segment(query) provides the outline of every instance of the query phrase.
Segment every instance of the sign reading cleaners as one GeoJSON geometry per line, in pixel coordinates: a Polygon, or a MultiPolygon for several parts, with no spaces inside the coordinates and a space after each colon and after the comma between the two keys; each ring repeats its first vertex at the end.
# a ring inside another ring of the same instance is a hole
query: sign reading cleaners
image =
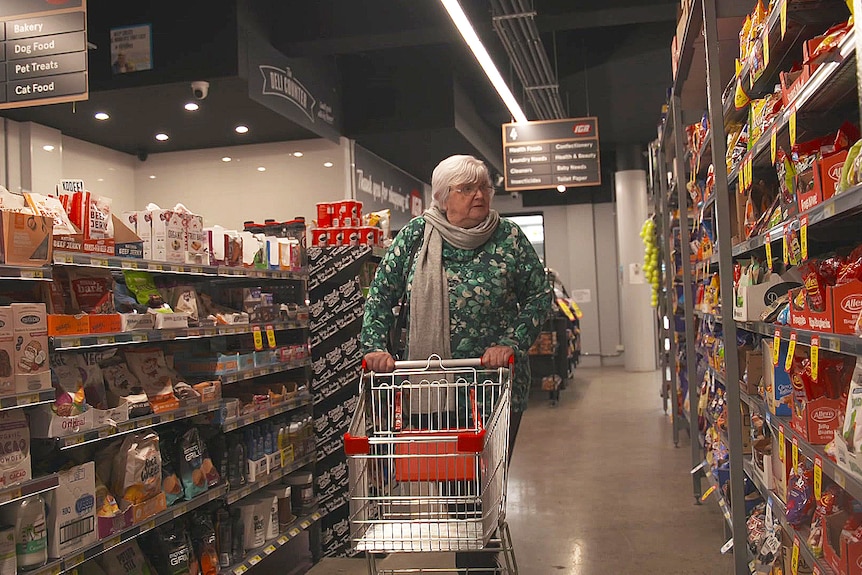
{"type": "Polygon", "coordinates": [[[82,100],[88,98],[87,65],[86,15],[85,0],[1,0],[0,5],[0,109],[4,109],[82,100]]]}
{"type": "Polygon", "coordinates": [[[250,98],[322,137],[338,142],[340,135],[340,98],[336,88],[338,84],[337,73],[334,62],[326,60],[312,62],[306,59],[288,58],[268,44],[255,40],[250,40],[248,46],[248,89],[250,98]]]}
{"type": "Polygon", "coordinates": [[[399,230],[414,217],[420,215],[424,210],[424,183],[358,145],[354,145],[354,174],[356,195],[355,199],[362,202],[362,213],[366,214],[386,209],[390,209],[390,224],[393,231],[399,230]]]}
{"type": "Polygon", "coordinates": [[[597,117],[503,124],[503,137],[505,172],[504,178],[506,191],[520,191],[553,188],[559,185],[570,187],[597,186],[601,184],[601,177],[597,117]]]}

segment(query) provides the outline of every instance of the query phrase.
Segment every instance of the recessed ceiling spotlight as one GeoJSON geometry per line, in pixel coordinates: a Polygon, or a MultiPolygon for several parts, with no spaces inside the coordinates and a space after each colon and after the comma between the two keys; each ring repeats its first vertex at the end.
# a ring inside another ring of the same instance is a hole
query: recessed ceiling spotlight
{"type": "Polygon", "coordinates": [[[199,105],[197,103],[193,102],[189,102],[184,105],[184,108],[188,111],[196,111],[199,109],[199,105]]]}
{"type": "Polygon", "coordinates": [[[266,170],[266,168],[262,166],[261,166],[257,168],[257,171],[261,172],[265,172],[266,170]]]}
{"type": "Polygon", "coordinates": [[[293,156],[299,158],[299,157],[303,157],[304,154],[302,152],[298,151],[297,151],[293,153],[293,156]]]}
{"type": "Polygon", "coordinates": [[[149,179],[153,180],[151,179],[156,179],[156,176],[155,175],[151,175],[150,174],[149,179]]]}
{"type": "Polygon", "coordinates": [[[107,120],[111,117],[105,112],[98,112],[94,114],[94,118],[101,121],[107,120]]]}
{"type": "Polygon", "coordinates": [[[232,159],[231,157],[225,156],[226,157],[222,157],[221,160],[223,162],[228,162],[232,161],[232,159]]]}
{"type": "Polygon", "coordinates": [[[243,125],[239,125],[235,127],[235,131],[239,134],[243,134],[247,133],[249,130],[248,126],[243,125]]]}
{"type": "Polygon", "coordinates": [[[331,162],[328,161],[323,164],[325,166],[323,167],[329,168],[333,167],[334,164],[331,162]]]}
{"type": "Polygon", "coordinates": [[[566,191],[566,186],[565,186],[561,184],[556,187],[556,188],[558,192],[563,193],[566,191]]]}
{"type": "Polygon", "coordinates": [[[159,141],[166,141],[170,138],[167,134],[163,133],[159,133],[155,135],[155,139],[159,141]]]}
{"type": "Polygon", "coordinates": [[[56,148],[52,145],[48,144],[42,147],[44,151],[50,152],[54,150],[56,148]]]}
{"type": "Polygon", "coordinates": [[[97,181],[99,182],[103,182],[104,180],[104,178],[98,178],[97,181]]]}

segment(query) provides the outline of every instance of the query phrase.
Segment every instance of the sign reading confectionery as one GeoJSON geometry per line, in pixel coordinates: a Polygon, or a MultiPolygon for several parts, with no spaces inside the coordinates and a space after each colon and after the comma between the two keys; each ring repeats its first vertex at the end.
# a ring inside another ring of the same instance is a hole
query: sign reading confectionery
{"type": "Polygon", "coordinates": [[[334,61],[288,58],[267,43],[250,38],[247,48],[248,57],[247,68],[249,98],[280,114],[321,137],[338,142],[340,137],[341,112],[338,76],[334,61]]]}
{"type": "Polygon", "coordinates": [[[87,63],[86,9],[85,0],[1,0],[0,5],[0,109],[5,109],[83,100],[88,98],[87,63]]]}
{"type": "Polygon", "coordinates": [[[521,191],[554,188],[560,185],[567,187],[597,186],[601,184],[598,126],[596,117],[503,124],[502,129],[505,167],[504,182],[506,191],[521,191]]]}
{"type": "Polygon", "coordinates": [[[390,214],[390,228],[397,231],[412,219],[424,211],[424,196],[425,184],[419,180],[358,145],[354,145],[354,177],[355,199],[362,202],[362,213],[365,214],[388,209],[390,214]]]}

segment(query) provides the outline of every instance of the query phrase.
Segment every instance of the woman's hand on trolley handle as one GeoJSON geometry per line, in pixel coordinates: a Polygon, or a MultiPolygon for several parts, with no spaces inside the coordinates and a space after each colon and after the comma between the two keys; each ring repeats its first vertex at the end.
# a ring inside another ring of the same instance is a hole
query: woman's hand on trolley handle
{"type": "Polygon", "coordinates": [[[510,359],[514,356],[514,352],[513,347],[498,345],[488,348],[483,354],[481,359],[483,367],[494,369],[497,368],[504,368],[508,367],[510,359]]]}
{"type": "Polygon", "coordinates": [[[366,370],[381,373],[389,373],[395,370],[395,359],[387,351],[373,351],[375,352],[370,352],[364,356],[364,361],[366,370]]]}

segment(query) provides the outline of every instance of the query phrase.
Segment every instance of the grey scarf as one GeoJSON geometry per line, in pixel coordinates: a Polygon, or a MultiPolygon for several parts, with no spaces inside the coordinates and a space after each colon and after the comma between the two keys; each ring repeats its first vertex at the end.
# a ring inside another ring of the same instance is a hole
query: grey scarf
{"type": "Polygon", "coordinates": [[[493,209],[482,223],[473,228],[465,229],[451,224],[444,213],[435,206],[423,213],[426,222],[423,244],[419,251],[413,279],[410,301],[409,320],[408,358],[412,360],[425,359],[435,353],[443,359],[451,358],[448,280],[442,263],[442,250],[443,240],[460,249],[475,249],[485,244],[497,228],[500,220],[498,213],[493,209]]]}

